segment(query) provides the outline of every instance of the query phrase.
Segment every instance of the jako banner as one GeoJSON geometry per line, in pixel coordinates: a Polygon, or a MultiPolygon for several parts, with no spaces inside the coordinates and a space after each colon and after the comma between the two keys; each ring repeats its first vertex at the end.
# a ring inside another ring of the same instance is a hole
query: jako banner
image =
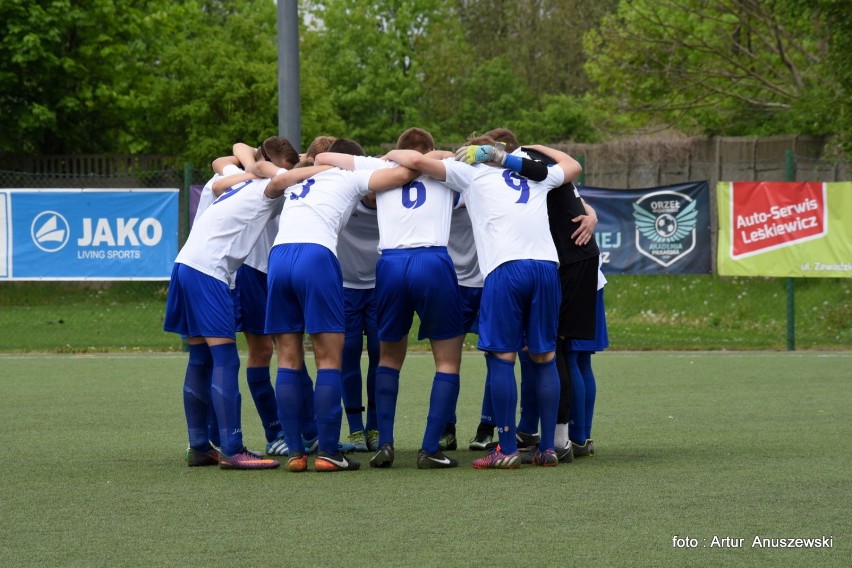
{"type": "Polygon", "coordinates": [[[168,280],[178,251],[178,189],[13,189],[0,191],[0,280],[168,280]]]}
{"type": "Polygon", "coordinates": [[[707,180],[640,190],[620,190],[589,187],[579,187],[580,194],[589,205],[595,209],[598,219],[595,236],[601,252],[603,272],[609,274],[672,274],[709,273],[712,269],[709,188],[707,180]]]}
{"type": "Polygon", "coordinates": [[[742,276],[799,277],[852,277],[852,183],[794,182],[720,182],[717,186],[719,230],[717,265],[719,275],[742,276]]]}

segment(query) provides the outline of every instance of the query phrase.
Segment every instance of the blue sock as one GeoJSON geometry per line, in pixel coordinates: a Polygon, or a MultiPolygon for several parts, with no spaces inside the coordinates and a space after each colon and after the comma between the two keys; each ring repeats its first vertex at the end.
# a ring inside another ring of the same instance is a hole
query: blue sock
{"type": "Polygon", "coordinates": [[[302,372],[291,369],[279,367],[277,370],[275,390],[277,403],[278,415],[285,433],[285,438],[291,453],[296,452],[304,453],[305,449],[302,439],[302,433],[303,414],[302,372]]]}
{"type": "Polygon", "coordinates": [[[319,441],[318,450],[334,455],[338,453],[338,444],[340,440],[340,432],[342,416],[341,399],[341,372],[336,369],[318,369],[315,390],[315,407],[319,441]]]}
{"type": "Polygon", "coordinates": [[[303,365],[300,375],[300,381],[302,392],[302,426],[301,424],[302,435],[307,439],[311,440],[318,437],[318,432],[314,402],[315,398],[314,391],[314,384],[308,372],[307,367],[303,365]]]}
{"type": "Polygon", "coordinates": [[[517,452],[516,426],[515,425],[518,396],[513,362],[505,361],[493,355],[487,355],[486,364],[490,381],[490,387],[495,418],[501,449],[504,454],[511,454],[517,452]]]}
{"type": "Polygon", "coordinates": [[[351,336],[345,338],[342,359],[341,382],[343,405],[345,410],[350,433],[364,430],[363,420],[361,358],[363,342],[363,335],[351,336]]]}
{"type": "MultiPolygon", "coordinates": [[[[491,389],[490,376],[488,372],[486,372],[483,395],[483,399],[480,420],[481,423],[486,424],[495,425],[493,406],[491,395],[491,389]]],[[[486,366],[487,362],[488,355],[486,355],[486,366]]]]}
{"type": "Polygon", "coordinates": [[[578,359],[578,365],[582,374],[585,388],[585,424],[584,433],[586,439],[591,439],[591,434],[592,424],[596,395],[596,380],[592,368],[591,361],[593,352],[580,352],[578,359]]]}
{"type": "Polygon", "coordinates": [[[366,383],[367,389],[367,411],[366,424],[365,428],[368,430],[378,430],[378,425],[376,413],[376,404],[375,400],[376,394],[376,387],[375,378],[380,354],[379,353],[380,345],[377,331],[367,332],[367,341],[368,363],[366,383]]]}
{"type": "Polygon", "coordinates": [[[195,450],[204,451],[209,448],[208,415],[211,410],[210,397],[211,374],[213,361],[207,344],[189,344],[189,358],[186,370],[183,391],[183,399],[189,439],[189,446],[195,450]]]}
{"type": "Polygon", "coordinates": [[[578,352],[569,350],[567,354],[568,365],[571,382],[571,396],[569,428],[569,437],[572,442],[581,445],[586,442],[585,425],[585,387],[581,371],[578,365],[578,352]]]}
{"type": "Polygon", "coordinates": [[[520,364],[521,373],[520,388],[520,419],[518,423],[517,430],[530,434],[535,434],[538,430],[539,418],[539,409],[537,391],[537,374],[532,361],[527,351],[521,351],[517,353],[520,364]]]}
{"type": "Polygon", "coordinates": [[[542,364],[531,362],[536,374],[537,398],[540,402],[538,406],[541,424],[539,449],[543,451],[554,449],[554,441],[560,392],[560,386],[555,359],[542,364]]]}
{"type": "Polygon", "coordinates": [[[246,369],[248,387],[261,420],[267,442],[273,441],[282,429],[278,416],[276,397],[271,381],[269,367],[250,367],[246,369]]]}
{"type": "Polygon", "coordinates": [[[454,419],[456,405],[459,393],[460,385],[459,375],[436,372],[433,381],[426,427],[421,448],[432,454],[438,451],[440,439],[448,422],[454,419]]]}
{"type": "Polygon", "coordinates": [[[376,401],[377,421],[379,433],[379,445],[390,444],[394,443],[393,431],[394,427],[396,406],[399,389],[399,383],[400,371],[379,365],[376,374],[376,401]]]}
{"type": "Polygon", "coordinates": [[[241,419],[240,415],[241,399],[239,389],[239,371],[240,363],[236,343],[227,343],[210,347],[214,363],[212,375],[212,382],[211,397],[219,425],[222,452],[229,456],[239,452],[244,447],[241,428],[241,419]]]}
{"type": "MultiPolygon", "coordinates": [[[[216,417],[215,409],[211,403],[208,409],[208,435],[210,443],[219,448],[221,444],[218,421],[216,417]]],[[[211,368],[211,376],[212,374],[212,366],[211,368]]],[[[211,377],[211,384],[212,382],[212,375],[211,377]]]]}

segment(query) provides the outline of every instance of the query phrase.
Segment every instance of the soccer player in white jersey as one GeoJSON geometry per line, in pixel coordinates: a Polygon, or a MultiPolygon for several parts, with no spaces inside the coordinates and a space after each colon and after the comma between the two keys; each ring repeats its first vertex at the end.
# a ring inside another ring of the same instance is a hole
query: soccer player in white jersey
{"type": "MultiPolygon", "coordinates": [[[[448,251],[452,259],[459,285],[465,333],[478,333],[478,318],[482,292],[483,279],[477,258],[472,224],[466,207],[457,207],[453,212],[448,247],[448,251]]],[[[469,450],[485,450],[492,441],[494,432],[493,412],[490,395],[490,391],[487,387],[484,391],[480,421],[475,435],[469,442],[469,450]]],[[[455,417],[447,424],[439,446],[443,449],[457,449],[456,422],[455,417]]]]}
{"type": "Polygon", "coordinates": [[[240,415],[240,397],[238,385],[239,361],[235,339],[234,306],[230,288],[234,285],[236,271],[254,246],[268,219],[276,214],[282,205],[284,188],[320,172],[324,168],[307,168],[277,175],[273,179],[253,180],[253,174],[245,173],[218,180],[213,187],[214,194],[222,192],[199,219],[176,258],[168,293],[164,329],[187,337],[190,352],[184,385],[184,404],[190,445],[187,455],[190,466],[218,465],[225,469],[266,469],[278,467],[279,463],[247,450],[243,444],[240,415]],[[221,451],[217,452],[208,441],[208,408],[213,404],[219,426],[221,451]],[[209,361],[212,366],[212,373],[205,368],[209,361]]]}
{"type": "MultiPolygon", "coordinates": [[[[315,356],[317,372],[314,400],[320,446],[313,466],[316,471],[349,471],[358,469],[358,462],[345,457],[338,449],[342,413],[341,404],[341,363],[345,328],[341,269],[335,254],[339,232],[359,199],[371,191],[381,191],[400,186],[414,177],[414,172],[401,168],[355,172],[333,168],[287,190],[287,201],[282,210],[280,227],[269,258],[267,321],[264,329],[275,336],[278,349],[278,367],[276,386],[279,410],[290,451],[287,467],[291,471],[305,471],[308,465],[301,433],[302,393],[299,376],[304,356],[303,333],[310,334],[315,356]]],[[[363,149],[352,140],[338,139],[330,148],[335,151],[364,155],[363,149]]]]}
{"type": "MultiPolygon", "coordinates": [[[[417,468],[428,469],[455,467],[458,461],[443,454],[438,446],[447,421],[453,419],[459,390],[459,372],[464,331],[461,316],[461,303],[455,271],[447,250],[451,216],[457,194],[433,179],[422,175],[402,186],[377,196],[380,258],[376,267],[376,292],[380,347],[380,359],[376,374],[376,405],[380,447],[370,461],[371,467],[389,468],[394,462],[394,425],[400,375],[407,349],[408,335],[416,312],[420,318],[419,339],[429,338],[436,367],[424,437],[417,459],[417,468]]],[[[424,153],[434,150],[433,136],[423,129],[409,128],[398,138],[397,148],[424,153]]],[[[391,151],[385,159],[358,157],[342,164],[359,170],[380,170],[394,165],[391,151]]],[[[321,155],[318,163],[327,163],[329,156],[321,155]]]]}
{"type": "MultiPolygon", "coordinates": [[[[264,334],[266,298],[266,276],[268,255],[278,227],[278,215],[269,219],[256,244],[237,271],[233,290],[236,325],[236,331],[244,334],[248,350],[246,365],[246,375],[248,387],[267,439],[266,455],[286,455],[287,449],[282,427],[277,415],[277,405],[269,369],[274,347],[271,336],[264,334]]],[[[300,160],[298,154],[287,138],[272,136],[256,148],[243,143],[233,144],[232,155],[219,158],[213,162],[213,171],[221,171],[223,175],[232,175],[242,170],[251,170],[257,163],[263,177],[272,177],[281,169],[291,170],[300,160]]],[[[214,199],[212,188],[213,181],[223,176],[217,175],[206,184],[200,196],[195,218],[199,218],[214,199]]],[[[211,407],[208,427],[210,439],[214,446],[218,446],[220,441],[215,413],[211,407]]]]}
{"type": "MultiPolygon", "coordinates": [[[[488,455],[473,462],[474,468],[515,469],[520,463],[516,435],[517,388],[514,371],[515,353],[527,344],[534,366],[542,427],[542,437],[533,459],[535,465],[557,466],[559,462],[554,449],[554,435],[559,395],[559,381],[554,361],[561,290],[557,271],[558,257],[549,230],[546,205],[547,193],[580,174],[581,166],[567,154],[541,146],[532,146],[555,159],[556,166],[546,168],[546,177],[540,181],[529,180],[512,171],[481,163],[471,165],[453,160],[437,160],[415,153],[393,156],[396,163],[424,172],[463,194],[472,221],[479,263],[485,277],[480,312],[478,348],[487,352],[486,363],[499,439],[499,445],[488,455]]],[[[492,139],[468,141],[475,154],[478,144],[495,144],[492,139]]]]}
{"type": "Polygon", "coordinates": [[[376,451],[378,447],[378,431],[375,401],[375,376],[379,361],[379,346],[375,291],[376,281],[376,264],[379,258],[378,246],[379,234],[375,194],[371,193],[359,201],[340,233],[337,246],[337,256],[340,262],[343,280],[344,306],[346,324],[342,363],[342,393],[343,405],[349,427],[349,441],[358,452],[376,451]],[[367,401],[365,426],[363,418],[363,378],[361,368],[361,360],[365,336],[368,359],[366,381],[367,401]]]}

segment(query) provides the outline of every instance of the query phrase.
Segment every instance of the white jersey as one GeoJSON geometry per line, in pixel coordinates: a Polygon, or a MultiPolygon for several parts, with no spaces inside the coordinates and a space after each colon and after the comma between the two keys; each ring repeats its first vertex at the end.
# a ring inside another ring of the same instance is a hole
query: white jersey
{"type": "MultiPolygon", "coordinates": [[[[447,246],[449,236],[452,211],[456,194],[442,183],[425,175],[423,175],[401,187],[377,194],[378,223],[380,235],[379,250],[414,248],[419,247],[447,246]]],[[[376,158],[355,156],[355,168],[359,170],[373,170],[388,167],[395,167],[395,163],[376,158]]]]}
{"type": "Polygon", "coordinates": [[[478,261],[471,220],[465,206],[453,210],[450,233],[448,244],[448,252],[453,261],[459,285],[464,287],[481,288],[483,284],[483,278],[478,261]]]}
{"type": "Polygon", "coordinates": [[[244,264],[264,273],[268,273],[268,259],[271,248],[278,231],[280,214],[277,214],[267,222],[258,239],[254,247],[246,258],[244,264]]]}
{"type": "Polygon", "coordinates": [[[375,288],[376,276],[376,264],[380,256],[378,251],[379,231],[377,220],[377,210],[366,206],[363,201],[359,201],[340,233],[337,245],[337,254],[341,267],[344,287],[355,289],[370,289],[375,288]]]}
{"type": "Polygon", "coordinates": [[[279,212],[283,203],[283,197],[271,199],[265,195],[264,191],[270,180],[266,179],[257,179],[241,183],[229,189],[216,199],[198,219],[175,261],[218,279],[233,287],[236,271],[254,247],[269,220],[279,212]]]}
{"type": "Polygon", "coordinates": [[[608,282],[602,270],[602,266],[603,262],[602,260],[602,256],[600,256],[599,259],[598,275],[597,290],[603,289],[608,282]]]}
{"type": "Polygon", "coordinates": [[[547,192],[564,184],[564,173],[560,167],[548,167],[548,177],[540,183],[523,177],[510,170],[483,164],[469,165],[449,158],[444,160],[447,186],[463,193],[468,212],[471,218],[480,268],[485,277],[498,266],[509,261],[526,259],[558,262],[557,252],[550,233],[547,209],[547,192]]]}
{"type": "Polygon", "coordinates": [[[214,182],[223,177],[221,174],[214,174],[214,176],[206,183],[202,189],[197,206],[195,215],[193,219],[193,227],[209,205],[213,203],[214,198],[212,190],[212,186],[214,182]]]}
{"type": "Polygon", "coordinates": [[[287,199],[282,211],[278,230],[273,246],[289,243],[312,243],[324,246],[336,255],[338,235],[358,201],[369,192],[370,171],[355,172],[333,168],[316,175],[299,184],[287,188],[285,192],[287,199]]]}
{"type": "Polygon", "coordinates": [[[214,200],[214,197],[212,189],[213,184],[218,180],[224,177],[237,174],[243,172],[242,169],[234,165],[228,165],[223,168],[223,174],[216,174],[206,183],[202,189],[196,209],[195,215],[193,219],[193,225],[214,200]]]}

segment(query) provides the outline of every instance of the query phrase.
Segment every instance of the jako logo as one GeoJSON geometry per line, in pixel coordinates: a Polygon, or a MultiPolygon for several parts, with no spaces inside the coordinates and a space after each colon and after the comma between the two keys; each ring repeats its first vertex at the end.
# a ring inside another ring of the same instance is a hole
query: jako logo
{"type": "Polygon", "coordinates": [[[82,218],[82,236],[77,239],[77,246],[89,246],[93,247],[106,245],[111,247],[120,246],[140,246],[140,243],[147,246],[154,246],[162,240],[163,231],[161,223],[156,218],[147,218],[143,219],[135,218],[118,218],[114,219],[102,218],[95,219],[89,218],[82,218]]]}
{"type": "Polygon", "coordinates": [[[38,248],[46,252],[52,253],[61,250],[68,243],[70,230],[68,221],[59,213],[52,211],[44,211],[38,215],[34,219],[31,226],[31,236],[34,243],[38,248]]]}

